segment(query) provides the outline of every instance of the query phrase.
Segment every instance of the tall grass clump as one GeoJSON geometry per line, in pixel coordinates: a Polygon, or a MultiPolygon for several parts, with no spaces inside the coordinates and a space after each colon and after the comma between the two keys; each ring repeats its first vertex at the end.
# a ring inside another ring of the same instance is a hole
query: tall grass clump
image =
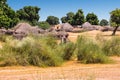
{"type": "Polygon", "coordinates": [[[120,37],[111,37],[113,38],[106,41],[102,44],[102,49],[104,53],[108,56],[120,56],[120,37]]]}
{"type": "Polygon", "coordinates": [[[4,34],[0,34],[0,41],[5,42],[6,41],[6,37],[8,37],[4,34]]]}
{"type": "Polygon", "coordinates": [[[103,53],[101,49],[97,44],[98,43],[95,43],[91,40],[90,39],[83,36],[79,36],[77,40],[77,44],[76,42],[77,46],[76,50],[75,53],[76,51],[78,61],[81,61],[83,63],[88,63],[86,64],[91,63],[107,63],[108,61],[108,57],[106,57],[103,53]]]}
{"type": "Polygon", "coordinates": [[[63,60],[67,61],[65,60],[71,60],[73,56],[74,50],[75,52],[76,45],[74,43],[70,42],[69,42],[65,44],[61,44],[57,46],[56,51],[57,52],[58,52],[63,59],[63,60]]]}
{"type": "Polygon", "coordinates": [[[26,65],[32,65],[45,67],[46,66],[58,66],[62,64],[63,60],[59,55],[57,52],[55,52],[53,48],[55,45],[51,44],[55,41],[51,39],[54,39],[53,38],[47,37],[43,38],[43,37],[38,39],[31,37],[28,37],[24,38],[24,39],[20,41],[18,40],[11,40],[7,41],[3,47],[0,51],[1,62],[0,63],[1,66],[19,65],[25,66],[26,65]],[[50,42],[46,41],[48,40],[50,39],[52,40],[50,42]],[[52,45],[53,47],[51,47],[52,45]]]}

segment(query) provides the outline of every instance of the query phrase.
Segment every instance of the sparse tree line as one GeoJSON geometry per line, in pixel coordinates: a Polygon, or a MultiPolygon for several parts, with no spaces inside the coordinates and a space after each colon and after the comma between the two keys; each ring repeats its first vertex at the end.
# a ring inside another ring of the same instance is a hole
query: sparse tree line
{"type": "MultiPolygon", "coordinates": [[[[10,7],[9,6],[6,2],[8,1],[6,0],[1,0],[0,3],[0,27],[9,28],[11,28],[15,26],[18,22],[23,21],[29,22],[30,24],[35,26],[36,25],[41,26],[41,28],[45,29],[50,27],[50,25],[55,25],[60,23],[59,20],[59,18],[54,16],[48,16],[46,20],[47,21],[39,21],[40,16],[39,14],[40,8],[36,6],[26,6],[21,9],[20,9],[16,11],[15,11],[10,7]]],[[[92,24],[93,25],[98,25],[105,26],[109,24],[115,27],[116,27],[113,33],[113,35],[114,35],[117,29],[120,25],[120,9],[113,10],[110,14],[110,19],[109,23],[106,19],[101,19],[103,20],[99,21],[97,15],[93,13],[88,13],[85,17],[83,10],[81,9],[79,9],[76,13],[70,12],[67,13],[66,16],[62,17],[61,20],[62,23],[66,23],[66,22],[71,24],[72,25],[81,25],[85,22],[88,22],[92,24]]]]}

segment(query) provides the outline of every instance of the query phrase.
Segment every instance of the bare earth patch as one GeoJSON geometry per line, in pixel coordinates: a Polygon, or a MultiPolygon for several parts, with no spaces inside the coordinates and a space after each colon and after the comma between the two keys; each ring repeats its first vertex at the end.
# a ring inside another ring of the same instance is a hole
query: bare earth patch
{"type": "Polygon", "coordinates": [[[1,67],[0,70],[0,80],[120,80],[120,57],[110,57],[116,61],[116,63],[112,64],[81,64],[75,61],[71,61],[67,62],[60,67],[54,67],[42,68],[29,66],[25,67],[16,66],[14,67],[1,67]]]}

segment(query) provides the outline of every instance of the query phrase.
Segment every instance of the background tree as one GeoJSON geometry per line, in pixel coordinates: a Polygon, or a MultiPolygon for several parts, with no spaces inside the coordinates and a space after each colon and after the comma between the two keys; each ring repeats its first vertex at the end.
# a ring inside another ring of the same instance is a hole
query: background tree
{"type": "Polygon", "coordinates": [[[47,21],[50,25],[54,25],[59,24],[59,18],[58,18],[54,16],[48,16],[46,20],[46,23],[47,21]]]}
{"type": "Polygon", "coordinates": [[[88,22],[92,24],[93,25],[98,25],[99,21],[97,15],[96,15],[93,13],[88,13],[86,17],[86,22],[88,22]]]}
{"type": "Polygon", "coordinates": [[[40,7],[39,9],[37,6],[25,6],[24,8],[17,11],[17,15],[19,18],[21,20],[30,22],[32,25],[36,25],[40,17],[39,14],[40,7]]]}
{"type": "Polygon", "coordinates": [[[106,19],[102,19],[100,22],[100,25],[103,26],[107,26],[108,25],[108,21],[106,19]]]}
{"type": "Polygon", "coordinates": [[[16,25],[19,20],[19,18],[17,18],[16,12],[11,8],[10,8],[6,2],[8,0],[1,0],[0,3],[0,25],[1,27],[10,28],[15,26],[13,25],[16,25]]]}
{"type": "Polygon", "coordinates": [[[71,24],[72,26],[74,24],[73,20],[74,22],[73,17],[74,19],[74,13],[72,12],[70,12],[66,14],[66,16],[61,18],[62,23],[66,23],[66,22],[71,24]]]}
{"type": "Polygon", "coordinates": [[[112,10],[114,11],[110,12],[110,22],[111,26],[115,27],[115,29],[113,31],[112,35],[115,35],[117,29],[120,25],[120,9],[115,9],[117,10],[112,10]]]}
{"type": "Polygon", "coordinates": [[[73,19],[74,19],[74,23],[73,21],[74,25],[81,25],[85,22],[84,15],[84,14],[82,10],[83,9],[79,9],[75,15],[73,19]]]}
{"type": "Polygon", "coordinates": [[[38,26],[43,29],[45,30],[46,29],[50,28],[50,24],[48,22],[44,21],[40,22],[38,22],[38,26]]]}
{"type": "Polygon", "coordinates": [[[66,23],[67,21],[67,17],[65,16],[61,18],[62,23],[66,23]]]}

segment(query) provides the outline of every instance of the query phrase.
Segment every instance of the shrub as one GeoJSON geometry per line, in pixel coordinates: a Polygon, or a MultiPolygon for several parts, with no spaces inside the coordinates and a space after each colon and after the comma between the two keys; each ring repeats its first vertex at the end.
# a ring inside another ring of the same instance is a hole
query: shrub
{"type": "Polygon", "coordinates": [[[108,40],[107,41],[103,43],[102,48],[103,52],[107,55],[110,56],[115,56],[113,55],[117,56],[115,55],[120,56],[120,38],[118,37],[113,37],[112,39],[108,40]]]}
{"type": "Polygon", "coordinates": [[[0,41],[5,42],[6,40],[6,35],[4,34],[0,34],[0,41]]]}
{"type": "Polygon", "coordinates": [[[95,43],[91,40],[83,36],[79,36],[77,40],[77,49],[76,50],[78,61],[81,61],[83,63],[104,63],[108,62],[108,58],[104,55],[100,47],[95,43]]]}
{"type": "Polygon", "coordinates": [[[43,29],[47,29],[50,28],[50,24],[48,22],[44,21],[42,22],[38,22],[38,26],[43,29]]]}
{"type": "Polygon", "coordinates": [[[53,48],[49,46],[49,44],[43,42],[48,42],[45,40],[49,40],[45,38],[46,39],[35,39],[31,37],[27,37],[20,41],[16,40],[12,40],[12,42],[8,41],[3,47],[4,48],[0,50],[0,56],[3,58],[0,64],[1,66],[14,65],[24,65],[22,66],[28,65],[43,66],[58,66],[62,64],[63,60],[59,55],[57,52],[55,52],[53,48]]]}
{"type": "Polygon", "coordinates": [[[100,21],[100,25],[103,26],[107,26],[109,22],[105,19],[103,19],[100,21]]]}
{"type": "Polygon", "coordinates": [[[76,47],[74,43],[70,42],[68,43],[62,45],[64,45],[63,48],[63,55],[62,56],[64,60],[70,60],[72,58],[74,51],[76,47]]]}

